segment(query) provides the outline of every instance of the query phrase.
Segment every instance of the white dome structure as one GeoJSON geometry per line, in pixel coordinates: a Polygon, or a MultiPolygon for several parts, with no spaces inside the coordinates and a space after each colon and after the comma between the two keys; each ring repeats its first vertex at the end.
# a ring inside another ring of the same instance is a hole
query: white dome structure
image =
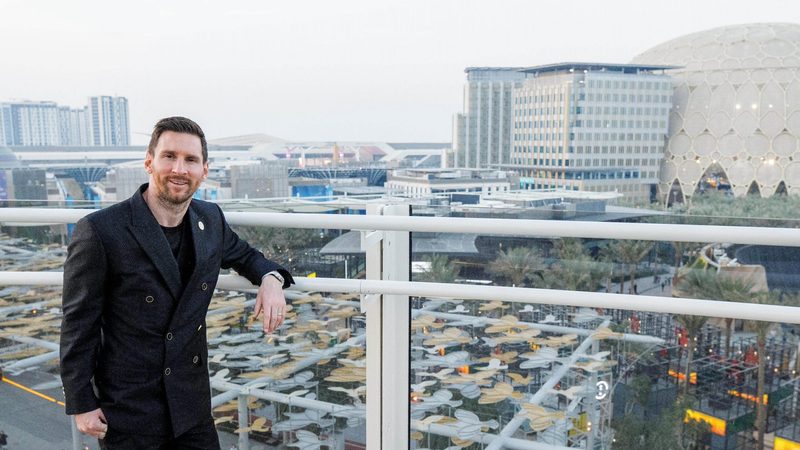
{"type": "Polygon", "coordinates": [[[798,142],[800,135],[800,24],[749,24],[723,27],[684,36],[657,46],[635,57],[632,63],[682,66],[667,72],[673,76],[674,90],[667,147],[662,165],[659,189],[663,196],[673,191],[673,198],[692,195],[698,188],[729,187],[736,196],[757,192],[764,198],[777,193],[800,194],[800,156],[798,142]]]}

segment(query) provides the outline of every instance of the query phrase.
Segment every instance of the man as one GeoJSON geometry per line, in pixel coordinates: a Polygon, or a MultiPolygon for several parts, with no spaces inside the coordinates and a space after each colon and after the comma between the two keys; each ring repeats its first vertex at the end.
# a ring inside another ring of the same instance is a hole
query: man
{"type": "Polygon", "coordinates": [[[257,317],[263,310],[263,330],[270,333],[282,324],[286,306],[282,289],[293,283],[290,273],[245,243],[231,230],[218,206],[191,198],[208,174],[207,144],[201,127],[184,117],[169,117],[156,123],[143,164],[150,178],[130,199],[84,217],[75,227],[64,271],[61,367],[67,414],[74,415],[79,431],[100,439],[103,448],[220,448],[211,414],[205,318],[220,268],[232,268],[259,287],[254,312],[257,317]]]}

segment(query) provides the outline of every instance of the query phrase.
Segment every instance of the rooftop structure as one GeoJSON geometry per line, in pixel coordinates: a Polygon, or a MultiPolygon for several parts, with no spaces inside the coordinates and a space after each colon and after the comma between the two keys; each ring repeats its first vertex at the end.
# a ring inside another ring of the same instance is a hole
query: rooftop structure
{"type": "Polygon", "coordinates": [[[649,200],[655,196],[659,165],[662,159],[671,103],[671,86],[668,76],[661,74],[669,66],[581,63],[562,63],[523,69],[529,76],[514,92],[513,121],[513,144],[510,161],[500,166],[520,173],[520,187],[540,189],[554,188],[599,191],[615,191],[637,200],[649,200]]]}
{"type": "Polygon", "coordinates": [[[656,46],[634,57],[633,64],[663,64],[681,66],[667,71],[673,78],[674,104],[670,114],[669,141],[661,172],[659,190],[662,198],[672,202],[708,189],[725,189],[737,196],[753,193],[766,197],[776,194],[800,192],[800,167],[798,141],[800,134],[800,24],[767,23],[728,26],[686,35],[656,46]]]}

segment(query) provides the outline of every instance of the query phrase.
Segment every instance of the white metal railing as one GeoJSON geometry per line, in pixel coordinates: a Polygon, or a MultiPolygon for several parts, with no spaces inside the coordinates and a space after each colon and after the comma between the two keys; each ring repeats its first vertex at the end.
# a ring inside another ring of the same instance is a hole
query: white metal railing
{"type": "MultiPolygon", "coordinates": [[[[234,225],[294,228],[368,230],[457,233],[548,238],[568,237],[688,242],[715,242],[785,246],[800,246],[800,228],[776,228],[729,226],[651,224],[606,222],[442,217],[416,217],[275,213],[247,212],[226,212],[225,216],[230,224],[234,225]]],[[[83,209],[4,208],[0,212],[0,223],[25,223],[30,224],[73,223],[94,210],[83,209]]]]}
{"type": "MultiPolygon", "coordinates": [[[[382,393],[367,403],[367,416],[381,425],[368,427],[367,442],[370,448],[394,448],[408,436],[408,360],[382,356],[384,345],[390,343],[393,354],[408,353],[408,322],[397,319],[410,316],[408,296],[456,298],[478,300],[497,300],[519,303],[551,304],[735,318],[799,324],[800,308],[782,306],[724,302],[699,299],[667,299],[653,296],[419,282],[408,282],[408,232],[413,231],[481,234],[547,238],[570,237],[696,242],[715,242],[791,246],[800,246],[800,229],[584,222],[502,219],[410,217],[401,214],[402,206],[370,207],[374,215],[355,216],[317,214],[257,213],[226,212],[227,221],[235,225],[362,230],[367,258],[367,280],[358,280],[297,278],[294,289],[306,291],[362,293],[362,307],[367,311],[367,385],[369,391],[382,393]]],[[[73,223],[93,210],[30,208],[0,208],[0,223],[32,224],[73,223]]],[[[61,285],[63,275],[58,272],[0,272],[0,285],[61,285]]],[[[222,275],[217,286],[221,289],[245,290],[252,287],[248,281],[235,275],[222,275]]],[[[283,395],[246,388],[242,391],[222,394],[227,398],[238,395],[240,403],[249,395],[267,396],[276,401],[286,400],[283,395]]],[[[511,441],[508,428],[495,437],[487,437],[491,447],[524,445],[511,441]]],[[[437,425],[428,430],[445,435],[453,431],[437,425]]]]}

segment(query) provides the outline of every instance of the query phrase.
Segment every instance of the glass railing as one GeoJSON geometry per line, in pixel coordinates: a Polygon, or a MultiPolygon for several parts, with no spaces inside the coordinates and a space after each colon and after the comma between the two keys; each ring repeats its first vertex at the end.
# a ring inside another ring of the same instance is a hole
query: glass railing
{"type": "MultiPolygon", "coordinates": [[[[410,448],[536,448],[535,444],[587,448],[642,448],[635,444],[679,435],[685,444],[749,448],[762,420],[769,439],[797,442],[799,412],[797,319],[766,326],[744,319],[730,320],[692,316],[690,307],[682,315],[653,311],[648,302],[661,301],[677,311],[675,296],[746,303],[793,304],[797,287],[795,247],[732,245],[719,243],[677,244],[673,240],[656,241],[535,237],[533,232],[506,235],[499,230],[464,234],[434,231],[412,232],[408,270],[412,281],[453,283],[475,289],[512,286],[574,292],[547,300],[525,301],[498,296],[481,300],[454,296],[412,296],[408,337],[408,440],[410,448]],[[642,303],[642,310],[577,305],[582,294],[607,292],[642,303]],[[760,397],[766,406],[763,419],[756,416],[760,397]]],[[[214,416],[224,447],[318,442],[331,448],[360,448],[372,425],[367,414],[366,315],[361,311],[363,287],[350,292],[288,292],[293,307],[286,324],[274,335],[265,337],[252,317],[253,294],[241,289],[216,291],[207,319],[214,416]]],[[[60,317],[60,287],[52,286],[21,287],[21,282],[3,288],[0,307],[0,363],[8,380],[48,397],[28,396],[24,401],[64,402],[58,383],[57,348],[60,317]]],[[[330,227],[339,214],[312,216],[317,224],[301,228],[234,226],[244,238],[301,277],[362,280],[367,272],[366,233],[330,227]]],[[[5,228],[0,244],[2,272],[60,271],[65,255],[64,225],[5,228]]],[[[64,433],[59,442],[70,445],[69,422],[62,409],[51,406],[47,416],[59,421],[53,432],[64,433]]],[[[439,206],[434,214],[426,207],[424,216],[464,215],[439,206]]],[[[779,228],[792,229],[792,222],[780,218],[779,228]]],[[[392,348],[382,348],[384,356],[397,357],[392,348]]],[[[81,436],[83,445],[95,445],[81,436]]]]}

